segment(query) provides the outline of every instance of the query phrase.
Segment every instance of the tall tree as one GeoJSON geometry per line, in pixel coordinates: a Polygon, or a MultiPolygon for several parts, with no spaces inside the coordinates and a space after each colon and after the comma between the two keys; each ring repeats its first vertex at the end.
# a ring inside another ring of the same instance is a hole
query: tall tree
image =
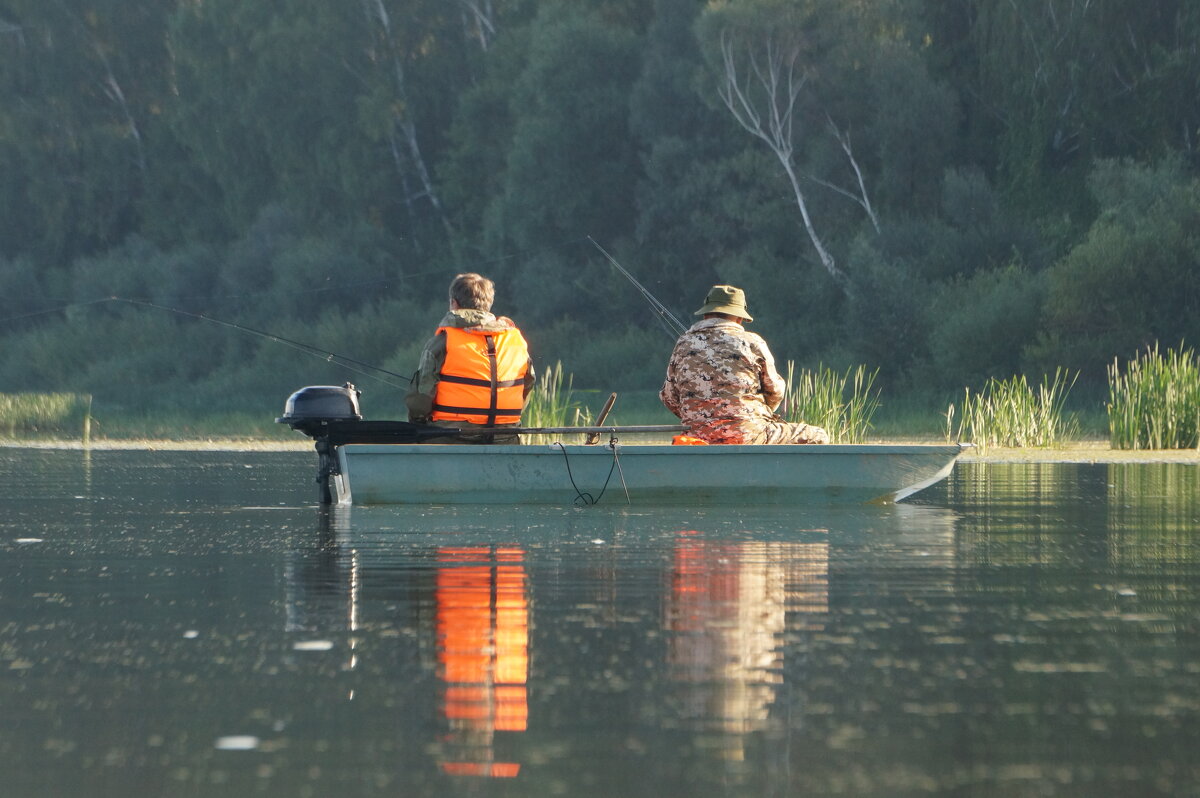
{"type": "Polygon", "coordinates": [[[639,65],[633,36],[588,14],[547,6],[539,16],[530,33],[528,59],[509,99],[514,129],[506,159],[503,193],[493,199],[497,203],[490,230],[494,240],[510,242],[520,248],[537,247],[589,233],[600,239],[611,239],[632,229],[632,196],[638,170],[628,127],[628,93],[639,65]]]}
{"type": "MultiPolygon", "coordinates": [[[[414,206],[419,200],[428,202],[437,218],[452,237],[453,231],[434,182],[432,170],[423,152],[418,133],[405,62],[409,54],[400,39],[402,33],[395,28],[385,0],[361,0],[368,20],[372,59],[390,77],[389,90],[386,96],[390,119],[387,134],[388,143],[406,204],[411,215],[416,213],[414,206]]],[[[488,28],[495,30],[489,6],[485,17],[479,8],[474,9],[478,26],[487,21],[488,28]]]]}
{"type": "Polygon", "coordinates": [[[907,214],[917,202],[931,208],[936,200],[943,160],[956,123],[953,94],[931,80],[916,53],[899,6],[891,3],[851,4],[818,0],[757,0],[715,7],[702,18],[701,33],[716,75],[718,97],[737,124],[766,146],[782,170],[809,241],[827,275],[849,295],[855,282],[834,253],[839,240],[844,248],[858,226],[845,211],[850,210],[877,235],[882,230],[884,212],[880,197],[907,214]],[[825,201],[831,192],[846,204],[843,211],[825,201]]]}
{"type": "Polygon", "coordinates": [[[993,117],[998,129],[998,163],[1003,184],[1039,213],[1068,201],[1079,211],[1087,211],[1083,183],[1094,159],[1108,157],[1157,157],[1170,150],[1186,151],[1194,158],[1200,115],[1200,99],[1182,76],[1200,70],[1200,53],[1194,45],[1200,35],[1200,8],[1186,0],[1141,3],[1128,0],[1100,3],[1083,0],[972,0],[971,33],[979,69],[965,89],[973,100],[974,113],[993,117]]]}
{"type": "Polygon", "coordinates": [[[717,53],[718,95],[733,118],[742,128],[765,144],[785,173],[809,240],[827,274],[844,289],[849,289],[848,277],[836,260],[814,222],[796,153],[797,123],[801,126],[800,135],[811,135],[811,124],[800,118],[798,103],[809,79],[815,46],[811,32],[817,9],[814,4],[768,0],[756,4],[723,7],[709,14],[705,21],[717,53]]]}
{"type": "Polygon", "coordinates": [[[15,223],[0,245],[0,252],[26,250],[54,262],[114,245],[139,225],[139,203],[154,166],[148,156],[148,128],[169,97],[168,60],[165,33],[169,4],[126,3],[119,0],[11,0],[0,14],[0,147],[6,152],[4,181],[10,190],[0,192],[0,216],[15,223]]]}
{"type": "Polygon", "coordinates": [[[630,123],[640,154],[643,175],[637,189],[637,224],[631,257],[654,294],[674,309],[688,308],[697,300],[698,286],[718,282],[717,267],[727,249],[740,245],[742,233],[721,210],[728,168],[724,161],[739,154],[745,144],[722,116],[712,109],[700,90],[706,67],[693,28],[705,5],[704,0],[655,0],[655,20],[646,33],[641,72],[630,93],[630,123]]]}

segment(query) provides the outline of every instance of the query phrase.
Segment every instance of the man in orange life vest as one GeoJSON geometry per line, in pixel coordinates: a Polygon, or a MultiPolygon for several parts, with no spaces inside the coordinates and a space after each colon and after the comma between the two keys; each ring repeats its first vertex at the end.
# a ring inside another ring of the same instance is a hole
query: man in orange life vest
{"type": "MultiPolygon", "coordinates": [[[[409,421],[465,430],[511,427],[519,424],[521,413],[535,380],[526,342],[510,318],[493,316],[494,283],[475,272],[456,275],[449,288],[449,311],[442,319],[435,334],[426,344],[406,399],[409,421]]],[[[519,443],[519,435],[513,434],[467,433],[430,439],[434,443],[519,443]]]]}

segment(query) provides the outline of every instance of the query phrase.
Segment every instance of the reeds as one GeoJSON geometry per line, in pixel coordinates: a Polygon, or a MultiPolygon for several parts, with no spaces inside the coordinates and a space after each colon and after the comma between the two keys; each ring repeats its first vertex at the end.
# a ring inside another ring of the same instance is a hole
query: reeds
{"type": "Polygon", "coordinates": [[[1115,358],[1108,370],[1109,398],[1107,405],[1111,447],[1115,449],[1173,449],[1196,448],[1200,445],[1200,369],[1192,349],[1169,350],[1162,355],[1156,344],[1139,357],[1128,362],[1123,374],[1115,358]]]}
{"type": "Polygon", "coordinates": [[[872,389],[879,369],[869,372],[861,365],[840,375],[827,367],[820,366],[814,371],[801,369],[798,373],[792,361],[787,361],[786,390],[781,414],[787,421],[804,423],[824,428],[834,443],[862,443],[871,429],[871,419],[879,405],[879,394],[872,389]]]}
{"type": "MultiPolygon", "coordinates": [[[[587,426],[591,421],[591,413],[576,400],[573,389],[573,376],[564,374],[561,362],[557,362],[554,366],[540,374],[522,414],[522,426],[534,427],[587,426]]],[[[534,435],[529,437],[535,439],[546,437],[534,435]]],[[[561,435],[554,438],[561,439],[561,435]]]]}
{"type": "MultiPolygon", "coordinates": [[[[1051,378],[1045,374],[1035,391],[1024,376],[1015,376],[1007,380],[989,379],[983,390],[973,394],[970,388],[966,388],[957,433],[958,440],[972,443],[981,448],[996,447],[1054,447],[1078,436],[1078,420],[1064,412],[1066,399],[1079,376],[1077,371],[1073,376],[1059,367],[1051,378]]],[[[955,409],[952,404],[947,413],[947,433],[952,431],[955,409]]]]}
{"type": "Polygon", "coordinates": [[[89,436],[92,397],[88,394],[60,393],[18,393],[14,394],[0,394],[0,433],[10,437],[20,434],[81,434],[85,442],[89,436]]]}

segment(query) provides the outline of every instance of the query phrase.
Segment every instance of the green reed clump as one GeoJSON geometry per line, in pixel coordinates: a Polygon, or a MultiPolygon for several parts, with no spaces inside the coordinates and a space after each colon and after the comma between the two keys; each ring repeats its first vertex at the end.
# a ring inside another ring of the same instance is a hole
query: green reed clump
{"type": "MultiPolygon", "coordinates": [[[[1078,434],[1078,420],[1065,412],[1065,401],[1079,374],[1071,375],[1060,367],[1051,378],[1045,374],[1035,391],[1023,375],[1004,380],[990,379],[982,391],[974,394],[966,388],[958,428],[958,439],[982,447],[1052,447],[1074,439],[1078,434]]],[[[955,410],[952,404],[947,414],[948,434],[952,426],[955,410]]]]}
{"type": "MultiPolygon", "coordinates": [[[[554,366],[539,375],[522,415],[522,425],[532,427],[587,426],[591,421],[591,414],[575,397],[573,387],[573,376],[564,374],[561,362],[557,362],[554,366]]],[[[539,439],[545,436],[531,436],[539,439]]]]}
{"type": "Polygon", "coordinates": [[[1109,399],[1107,406],[1111,446],[1115,449],[1179,449],[1200,447],[1200,369],[1192,349],[1169,350],[1164,354],[1160,353],[1157,344],[1127,364],[1123,374],[1116,360],[1108,369],[1109,399]]]}
{"type": "Polygon", "coordinates": [[[9,436],[24,434],[64,433],[74,435],[82,433],[86,436],[92,400],[91,395],[67,393],[18,393],[14,394],[0,394],[0,433],[9,436]]]}
{"type": "Polygon", "coordinates": [[[835,373],[832,369],[820,366],[814,371],[801,369],[798,373],[792,361],[787,361],[785,398],[781,415],[788,421],[805,423],[823,428],[829,433],[831,443],[862,443],[871,429],[871,419],[879,405],[878,391],[872,392],[878,370],[867,372],[866,367],[861,365],[842,374],[835,373]]]}

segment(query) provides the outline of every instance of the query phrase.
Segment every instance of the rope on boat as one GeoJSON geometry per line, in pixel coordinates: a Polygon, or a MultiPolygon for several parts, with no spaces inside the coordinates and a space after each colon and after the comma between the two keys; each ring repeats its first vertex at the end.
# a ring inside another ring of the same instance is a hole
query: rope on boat
{"type": "Polygon", "coordinates": [[[609,447],[613,454],[613,463],[599,494],[594,497],[590,493],[581,491],[574,479],[568,455],[564,445],[557,441],[551,444],[552,447],[558,447],[563,455],[568,477],[577,495],[573,502],[576,506],[588,506],[597,504],[603,496],[606,491],[614,471],[620,471],[620,480],[625,492],[627,503],[630,503],[628,489],[625,483],[623,472],[620,468],[616,444],[617,440],[614,435],[609,442],[609,447]]]}
{"type": "MultiPolygon", "coordinates": [[[[617,450],[617,439],[614,433],[609,442],[609,447],[613,454],[614,465],[618,472],[619,476],[625,495],[627,504],[631,504],[628,488],[624,479],[623,470],[619,462],[619,458],[617,450]]],[[[611,479],[611,468],[609,476],[611,479]]],[[[607,479],[605,485],[607,487],[607,479]]]]}

